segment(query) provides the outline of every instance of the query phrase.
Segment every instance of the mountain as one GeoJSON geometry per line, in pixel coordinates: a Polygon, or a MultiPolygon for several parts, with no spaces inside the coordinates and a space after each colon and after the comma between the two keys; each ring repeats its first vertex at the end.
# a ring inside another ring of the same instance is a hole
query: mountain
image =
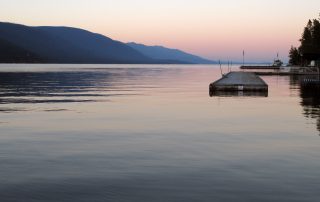
{"type": "Polygon", "coordinates": [[[123,43],[111,39],[104,36],[80,29],[65,27],[31,27],[9,23],[0,23],[0,40],[6,42],[16,49],[22,51],[26,51],[47,63],[155,63],[155,61],[123,43]]]}
{"type": "Polygon", "coordinates": [[[133,42],[129,43],[126,44],[128,45],[136,50],[149,57],[154,59],[163,60],[169,60],[182,61],[187,63],[200,64],[216,64],[217,62],[202,58],[198,56],[187,53],[177,49],[172,49],[160,46],[147,46],[142,44],[138,44],[133,42]]]}
{"type": "Polygon", "coordinates": [[[67,27],[53,27],[45,26],[33,27],[17,24],[0,22],[0,63],[66,63],[117,64],[178,64],[201,63],[209,63],[209,62],[196,56],[189,55],[180,51],[162,48],[162,51],[158,51],[158,57],[155,51],[149,51],[154,54],[147,53],[144,49],[139,50],[134,44],[126,44],[109,38],[100,34],[93,33],[82,29],[67,27]]]}
{"type": "Polygon", "coordinates": [[[0,39],[0,61],[3,63],[36,63],[45,62],[45,61],[41,59],[42,58],[33,53],[15,45],[7,41],[0,39]]]}
{"type": "Polygon", "coordinates": [[[90,62],[99,63],[154,63],[154,60],[151,59],[123,43],[118,41],[113,40],[105,36],[98,34],[93,33],[83,30],[74,28],[64,27],[38,27],[35,29],[42,31],[53,38],[58,39],[62,42],[67,42],[68,46],[70,46],[66,48],[72,48],[67,52],[71,52],[76,55],[75,59],[81,57],[85,57],[90,56],[93,60],[90,62]]]}

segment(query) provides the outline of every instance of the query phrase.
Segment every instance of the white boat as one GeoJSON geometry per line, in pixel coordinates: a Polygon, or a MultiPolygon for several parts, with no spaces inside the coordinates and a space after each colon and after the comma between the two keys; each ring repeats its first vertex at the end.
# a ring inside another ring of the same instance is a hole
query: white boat
{"type": "Polygon", "coordinates": [[[272,65],[274,67],[280,67],[284,64],[283,63],[280,59],[276,59],[276,61],[275,59],[272,65]]]}

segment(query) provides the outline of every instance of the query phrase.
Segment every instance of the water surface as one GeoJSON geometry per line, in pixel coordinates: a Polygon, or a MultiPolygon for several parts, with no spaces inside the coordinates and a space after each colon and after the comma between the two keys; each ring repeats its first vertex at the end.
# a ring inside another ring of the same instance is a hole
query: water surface
{"type": "Polygon", "coordinates": [[[319,189],[320,185],[320,103],[319,94],[299,89],[299,77],[286,77],[272,76],[262,77],[269,85],[268,97],[256,95],[223,95],[216,97],[209,97],[208,84],[220,77],[220,70],[214,66],[142,65],[0,65],[0,201],[28,201],[32,202],[45,201],[69,202],[74,201],[115,201],[119,202],[146,201],[154,202],[193,201],[318,201],[320,197],[319,189]]]}

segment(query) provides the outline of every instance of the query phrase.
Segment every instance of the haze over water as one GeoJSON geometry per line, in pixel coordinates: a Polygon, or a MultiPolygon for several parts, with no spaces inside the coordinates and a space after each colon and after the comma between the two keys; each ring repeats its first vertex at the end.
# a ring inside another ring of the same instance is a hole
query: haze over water
{"type": "Polygon", "coordinates": [[[320,147],[319,97],[300,90],[298,83],[300,77],[262,77],[269,85],[269,97],[249,96],[233,96],[209,97],[208,84],[220,77],[220,71],[217,66],[175,65],[31,65],[0,65],[0,201],[66,201],[196,201],[316,201],[320,198],[319,187],[320,163],[319,159],[320,147]]]}

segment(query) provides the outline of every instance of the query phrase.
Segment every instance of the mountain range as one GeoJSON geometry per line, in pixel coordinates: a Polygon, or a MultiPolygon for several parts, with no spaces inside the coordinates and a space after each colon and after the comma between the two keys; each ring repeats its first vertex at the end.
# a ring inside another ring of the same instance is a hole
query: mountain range
{"type": "Polygon", "coordinates": [[[33,27],[17,24],[0,22],[0,63],[75,63],[108,64],[198,64],[213,64],[214,62],[179,50],[166,48],[159,46],[146,46],[141,44],[120,42],[107,37],[100,34],[94,33],[81,29],[69,27],[55,27],[45,26],[33,27]]]}
{"type": "Polygon", "coordinates": [[[142,44],[138,44],[133,42],[129,43],[126,44],[131,47],[145,55],[151,58],[161,60],[165,60],[180,61],[188,63],[201,64],[216,64],[216,62],[206,59],[202,58],[198,56],[187,53],[177,49],[172,49],[161,46],[147,46],[142,44]]]}

